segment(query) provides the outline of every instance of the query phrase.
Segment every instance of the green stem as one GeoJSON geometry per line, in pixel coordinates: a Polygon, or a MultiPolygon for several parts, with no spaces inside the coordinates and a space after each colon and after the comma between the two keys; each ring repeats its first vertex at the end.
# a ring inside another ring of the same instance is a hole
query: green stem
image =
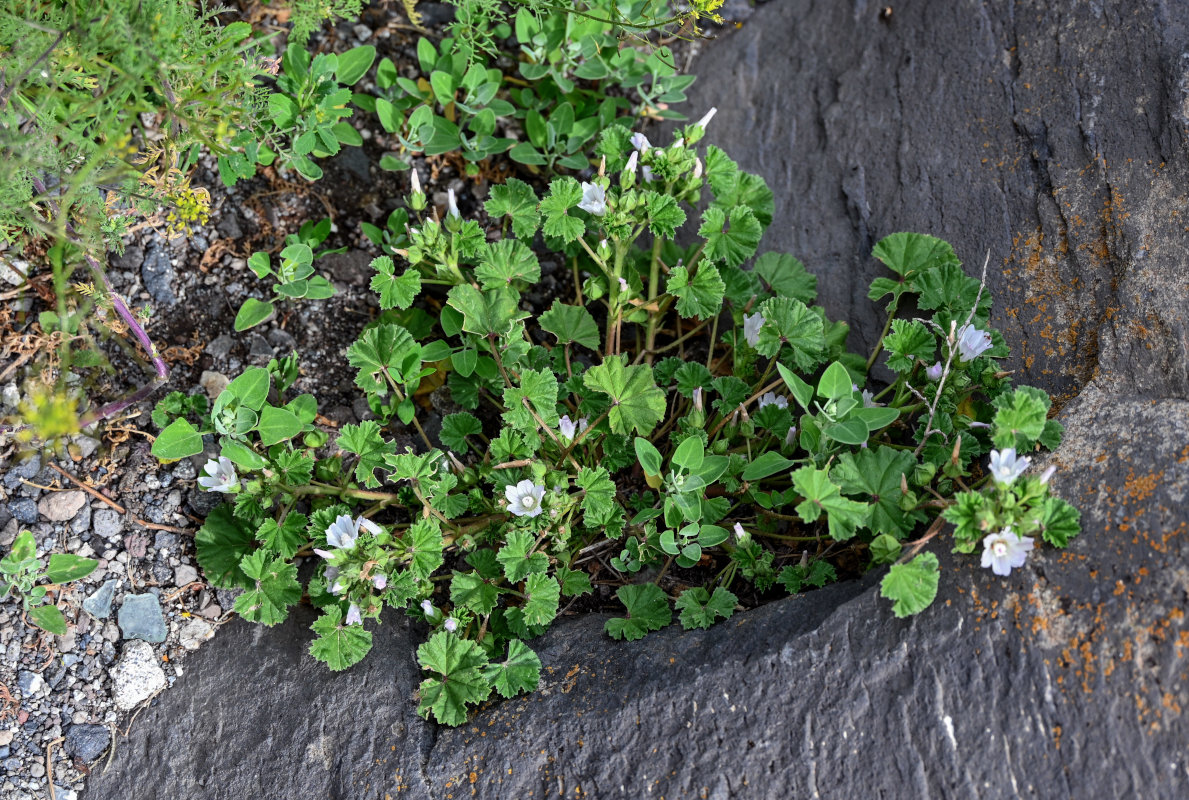
{"type": "MultiPolygon", "coordinates": [[[[659,292],[660,270],[660,257],[663,241],[660,237],[654,237],[650,267],[648,294],[649,306],[655,300],[659,292]]],[[[648,364],[652,364],[655,345],[655,338],[657,326],[659,322],[660,312],[650,310],[645,345],[645,359],[648,364]]]]}
{"type": "Polygon", "coordinates": [[[890,328],[891,323],[897,309],[898,303],[898,297],[894,297],[889,306],[888,315],[880,335],[870,356],[867,361],[866,366],[867,371],[870,371],[876,359],[883,348],[883,340],[890,328]]]}

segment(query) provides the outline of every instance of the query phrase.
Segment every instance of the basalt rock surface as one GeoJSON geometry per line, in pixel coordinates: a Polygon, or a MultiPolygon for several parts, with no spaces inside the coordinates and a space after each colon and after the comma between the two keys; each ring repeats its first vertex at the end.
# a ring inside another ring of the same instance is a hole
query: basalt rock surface
{"type": "Polygon", "coordinates": [[[881,325],[865,295],[879,267],[868,255],[875,240],[900,229],[946,237],[975,273],[990,250],[989,285],[1021,379],[1062,395],[1066,440],[1054,457],[1056,491],[1082,508],[1084,532],[1066,551],[1040,550],[1006,580],[942,552],[943,580],[937,604],[915,619],[898,621],[877,594],[878,574],[766,606],[700,633],[670,628],[631,645],[611,642],[597,616],[564,622],[534,644],[546,668],[538,693],[487,706],[454,731],[426,724],[414,716],[416,628],[396,619],[377,629],[375,652],[355,670],[334,676],[307,656],[309,615],[301,613],[271,631],[234,622],[187,662],[186,676],[139,717],[108,771],[93,775],[87,798],[233,798],[260,796],[351,798],[546,797],[1189,797],[1188,624],[1189,449],[1189,2],[989,4],[964,0],[896,5],[885,18],[882,3],[787,0],[764,6],[695,63],[694,105],[718,105],[710,139],[774,186],[778,212],[765,244],[795,254],[820,275],[819,289],[832,317],[858,321],[853,345],[869,348],[881,325]]]}

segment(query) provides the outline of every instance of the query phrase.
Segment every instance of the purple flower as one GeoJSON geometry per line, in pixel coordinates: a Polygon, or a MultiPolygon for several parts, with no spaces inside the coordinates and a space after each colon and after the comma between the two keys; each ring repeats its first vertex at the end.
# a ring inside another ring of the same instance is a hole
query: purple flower
{"type": "Polygon", "coordinates": [[[758,313],[745,315],[743,328],[745,340],[754,349],[758,344],[760,331],[765,321],[763,315],[758,313]]]}
{"type": "Polygon", "coordinates": [[[596,216],[603,216],[606,212],[606,197],[604,189],[600,186],[596,184],[583,182],[581,186],[583,194],[582,199],[578,204],[578,207],[596,216]]]}
{"type": "Polygon", "coordinates": [[[957,331],[957,345],[960,359],[965,362],[972,361],[984,352],[992,347],[992,339],[989,333],[976,328],[968,323],[957,331]]]}
{"type": "Polygon", "coordinates": [[[940,381],[944,373],[944,365],[940,362],[936,362],[935,364],[926,368],[926,375],[929,380],[934,381],[940,381]]]}
{"type": "Polygon", "coordinates": [[[209,477],[201,477],[196,481],[208,491],[230,493],[240,490],[239,480],[232,462],[226,456],[220,456],[217,461],[213,459],[209,460],[203,468],[209,477]]]}
{"type": "Polygon", "coordinates": [[[510,485],[506,487],[505,494],[508,504],[509,511],[515,515],[533,517],[538,516],[542,511],[541,501],[544,495],[544,486],[536,485],[531,481],[526,479],[521,481],[514,486],[510,485]]]}
{"type": "Polygon", "coordinates": [[[1030,537],[1019,537],[1009,527],[1000,532],[989,535],[983,539],[984,549],[981,562],[984,568],[990,567],[995,574],[1001,576],[1008,576],[1012,569],[1023,566],[1030,551],[1034,548],[1034,540],[1030,537]]]}
{"type": "Polygon", "coordinates": [[[355,603],[351,603],[346,616],[345,621],[347,625],[362,625],[362,618],[360,609],[355,603]]]}
{"type": "Polygon", "coordinates": [[[1014,448],[1007,448],[1002,451],[992,450],[990,454],[990,471],[996,483],[1009,485],[1026,470],[1030,463],[1030,459],[1022,456],[1018,457],[1014,448]]]}

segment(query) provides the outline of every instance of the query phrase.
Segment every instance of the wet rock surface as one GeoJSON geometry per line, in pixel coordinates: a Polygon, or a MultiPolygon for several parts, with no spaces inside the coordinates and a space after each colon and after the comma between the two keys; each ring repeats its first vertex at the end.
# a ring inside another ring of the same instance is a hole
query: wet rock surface
{"type": "Polygon", "coordinates": [[[533,644],[546,667],[538,693],[484,708],[459,730],[440,729],[415,718],[415,651],[421,633],[400,619],[377,629],[375,650],[359,668],[336,676],[310,659],[307,610],[272,630],[234,622],[187,661],[187,675],[143,713],[109,771],[92,776],[87,798],[295,796],[357,798],[478,796],[699,797],[1189,797],[1186,666],[1189,514],[1189,271],[1184,264],[1189,184],[1189,3],[1016,3],[1000,9],[968,1],[897,6],[886,20],[876,4],[787,2],[765,5],[697,62],[690,108],[718,105],[710,139],[776,190],[778,211],[764,244],[796,255],[821,277],[819,288],[830,315],[856,322],[854,348],[869,349],[881,325],[865,293],[879,266],[869,255],[875,240],[900,229],[946,237],[975,273],[990,249],[989,285],[1021,379],[1062,394],[1066,440],[1054,457],[1056,491],[1082,509],[1084,533],[1065,551],[1041,550],[1007,580],[943,552],[940,599],[922,616],[901,622],[876,595],[880,573],[757,609],[702,633],[670,628],[631,645],[608,641],[598,616],[565,622],[533,644]]]}

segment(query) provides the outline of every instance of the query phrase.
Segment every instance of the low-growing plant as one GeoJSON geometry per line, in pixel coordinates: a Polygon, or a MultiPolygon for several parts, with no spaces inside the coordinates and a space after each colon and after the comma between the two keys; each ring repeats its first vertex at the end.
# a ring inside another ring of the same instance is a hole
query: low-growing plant
{"type": "Polygon", "coordinates": [[[245,300],[237,313],[234,323],[235,331],[241,332],[264,322],[276,313],[276,302],[284,300],[317,300],[330,298],[336,292],[328,279],[315,273],[313,262],[326,255],[344,252],[346,248],[316,250],[330,235],[332,223],[327,217],[318,223],[305,222],[297,233],[289,235],[281,252],[279,264],[275,267],[267,252],[254,252],[248,261],[248,266],[259,279],[274,279],[272,300],[261,300],[250,297],[245,300]]]}
{"type": "Polygon", "coordinates": [[[37,627],[54,635],[67,635],[67,625],[64,617],[57,605],[49,601],[48,592],[57,590],[63,585],[86,577],[98,567],[97,560],[69,554],[51,554],[46,565],[36,555],[36,544],[32,533],[26,530],[19,533],[13,542],[11,550],[0,562],[0,602],[14,595],[19,597],[30,622],[37,627]],[[43,578],[48,580],[49,584],[39,583],[43,578]]]}
{"type": "Polygon", "coordinates": [[[214,585],[243,589],[234,609],[248,620],[275,625],[305,596],[321,610],[311,654],[337,671],[366,655],[373,637],[366,624],[388,607],[404,610],[431,628],[417,655],[427,675],[420,688],[420,714],[454,726],[493,693],[508,697],[536,687],[541,664],[527,644],[592,586],[592,575],[613,586],[627,613],[606,623],[610,637],[632,640],[670,624],[675,609],[684,628],[705,627],[765,598],[834,581],[840,564],[893,564],[881,586],[898,616],[921,612],[938,591],[939,561],[923,547],[951,520],[959,553],[983,546],[983,563],[1002,575],[1021,565],[1036,536],[1058,547],[1078,532],[1077,511],[1049,493],[1047,478],[1022,474],[1034,449],[1056,447],[1061,434],[1044,391],[1014,387],[997,362],[1009,351],[989,322],[991,298],[982,282],[967,275],[950,245],[927,235],[900,232],[881,240],[873,252],[894,276],[875,280],[869,296],[888,300],[888,323],[873,354],[847,351],[848,328],[815,305],[817,279],[791,254],[755,255],[774,208],[772,191],[716,147],[698,148],[711,113],[660,148],[624,127],[610,126],[599,138],[600,170],[587,181],[555,177],[544,196],[515,178],[491,190],[486,228],[451,205],[441,219],[414,183],[405,246],[373,261],[372,285],[383,311],[346,351],[373,418],[341,427],[333,441],[316,422],[317,398],[291,394],[281,369],[248,368],[219,394],[207,423],[195,413],[168,423],[153,450],[170,459],[198,454],[204,433],[216,434],[221,455],[207,463],[203,486],[229,495],[195,537],[199,562],[214,585]],[[559,297],[547,308],[526,308],[527,291],[543,278],[538,249],[561,255],[574,278],[572,302],[559,297]],[[442,384],[458,410],[426,426],[418,398],[442,384]],[[303,587],[295,560],[313,557],[320,568],[303,587]],[[920,318],[896,317],[910,297],[920,318]],[[990,474],[981,474],[980,457],[991,452],[990,474]]]}

